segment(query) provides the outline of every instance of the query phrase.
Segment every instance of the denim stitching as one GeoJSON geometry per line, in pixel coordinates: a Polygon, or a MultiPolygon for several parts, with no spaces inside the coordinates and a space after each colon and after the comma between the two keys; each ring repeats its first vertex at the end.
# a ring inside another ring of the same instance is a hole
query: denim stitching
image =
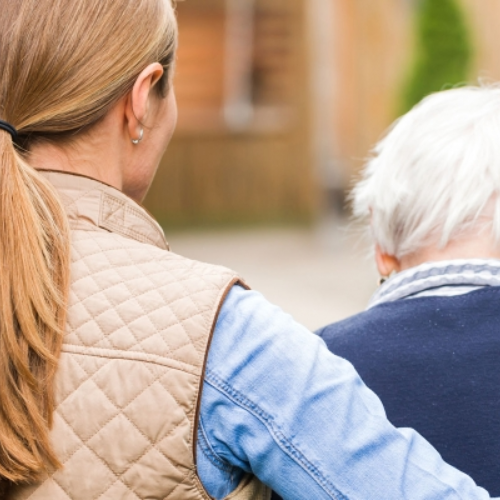
{"type": "Polygon", "coordinates": [[[312,475],[312,476],[328,495],[335,500],[350,500],[346,496],[341,493],[330,481],[323,476],[318,468],[305,457],[299,449],[295,447],[293,443],[289,441],[279,427],[274,421],[273,417],[266,412],[255,403],[250,400],[217,375],[212,370],[207,369],[205,375],[205,382],[212,385],[234,402],[247,410],[260,420],[267,428],[275,440],[286,453],[312,475]]]}
{"type": "Polygon", "coordinates": [[[197,444],[204,455],[216,468],[223,472],[228,474],[232,474],[235,468],[232,465],[225,462],[216,454],[211,445],[204,429],[203,423],[201,417],[200,420],[198,430],[198,437],[197,444]]]}

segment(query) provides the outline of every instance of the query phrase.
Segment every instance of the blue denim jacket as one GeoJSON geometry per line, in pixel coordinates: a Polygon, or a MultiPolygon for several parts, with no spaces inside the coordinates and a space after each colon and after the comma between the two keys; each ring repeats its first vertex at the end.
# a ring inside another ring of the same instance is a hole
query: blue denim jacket
{"type": "Polygon", "coordinates": [[[465,475],[443,462],[438,453],[417,433],[408,429],[396,429],[387,421],[383,407],[376,395],[368,389],[348,362],[331,354],[321,339],[312,334],[279,309],[266,301],[259,293],[234,287],[229,294],[221,310],[208,358],[201,408],[197,453],[198,473],[207,491],[216,499],[221,499],[234,490],[244,472],[252,472],[286,500],[312,499],[361,500],[456,500],[488,499],[488,494],[465,475]]]}

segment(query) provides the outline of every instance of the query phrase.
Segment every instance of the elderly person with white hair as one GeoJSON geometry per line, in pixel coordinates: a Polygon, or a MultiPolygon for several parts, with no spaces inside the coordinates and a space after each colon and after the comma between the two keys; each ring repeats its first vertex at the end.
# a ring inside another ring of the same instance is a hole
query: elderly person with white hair
{"type": "Polygon", "coordinates": [[[344,321],[328,326],[318,332],[332,351],[352,362],[368,386],[379,395],[393,424],[399,427],[413,427],[435,446],[446,461],[470,474],[494,496],[500,495],[500,373],[498,368],[500,350],[500,87],[454,89],[431,95],[400,119],[377,146],[353,192],[354,214],[370,222],[377,266],[383,282],[365,311],[344,321]]]}

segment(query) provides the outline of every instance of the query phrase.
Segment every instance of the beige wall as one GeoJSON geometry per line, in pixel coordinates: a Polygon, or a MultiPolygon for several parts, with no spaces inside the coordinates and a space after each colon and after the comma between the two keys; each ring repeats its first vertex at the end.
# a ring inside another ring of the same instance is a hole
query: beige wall
{"type": "MultiPolygon", "coordinates": [[[[329,0],[334,4],[335,49],[332,54],[336,75],[335,96],[333,110],[334,120],[333,141],[335,145],[336,167],[344,170],[347,177],[358,170],[372,147],[396,116],[399,93],[411,60],[413,26],[412,21],[412,2],[404,0],[329,0]]],[[[478,79],[489,81],[500,81],[500,2],[496,0],[462,0],[465,9],[476,54],[476,60],[471,72],[470,83],[477,83],[478,79]]]]}
{"type": "Polygon", "coordinates": [[[334,108],[334,133],[336,137],[337,151],[336,165],[350,173],[356,172],[371,148],[395,117],[401,84],[407,69],[411,30],[410,3],[402,0],[331,0],[334,4],[334,20],[335,46],[333,54],[333,63],[336,70],[336,78],[334,108]]]}
{"type": "Polygon", "coordinates": [[[477,82],[477,78],[483,78],[487,81],[500,81],[500,3],[496,0],[462,0],[467,11],[476,51],[477,59],[473,69],[472,80],[477,82]]]}

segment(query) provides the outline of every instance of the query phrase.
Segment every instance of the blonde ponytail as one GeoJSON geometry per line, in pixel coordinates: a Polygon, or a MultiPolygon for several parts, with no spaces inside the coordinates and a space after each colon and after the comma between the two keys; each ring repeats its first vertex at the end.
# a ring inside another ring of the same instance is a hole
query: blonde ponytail
{"type": "Polygon", "coordinates": [[[51,447],[48,434],[54,408],[53,383],[62,342],[69,280],[69,234],[65,215],[56,195],[43,179],[23,161],[16,151],[9,135],[0,131],[0,443],[0,476],[14,482],[37,479],[40,473],[51,467],[56,468],[59,463],[51,447]]]}
{"type": "Polygon", "coordinates": [[[56,194],[48,183],[29,166],[30,147],[39,141],[67,141],[83,133],[100,120],[113,105],[131,89],[136,78],[149,63],[160,61],[166,72],[158,87],[162,95],[166,93],[170,68],[174,59],[177,35],[176,20],[170,0],[77,0],[0,0],[0,118],[15,126],[19,135],[17,147],[6,131],[0,129],[0,493],[11,482],[30,482],[61,466],[51,444],[49,435],[55,406],[53,385],[62,344],[69,287],[69,234],[66,216],[56,194]]]}

